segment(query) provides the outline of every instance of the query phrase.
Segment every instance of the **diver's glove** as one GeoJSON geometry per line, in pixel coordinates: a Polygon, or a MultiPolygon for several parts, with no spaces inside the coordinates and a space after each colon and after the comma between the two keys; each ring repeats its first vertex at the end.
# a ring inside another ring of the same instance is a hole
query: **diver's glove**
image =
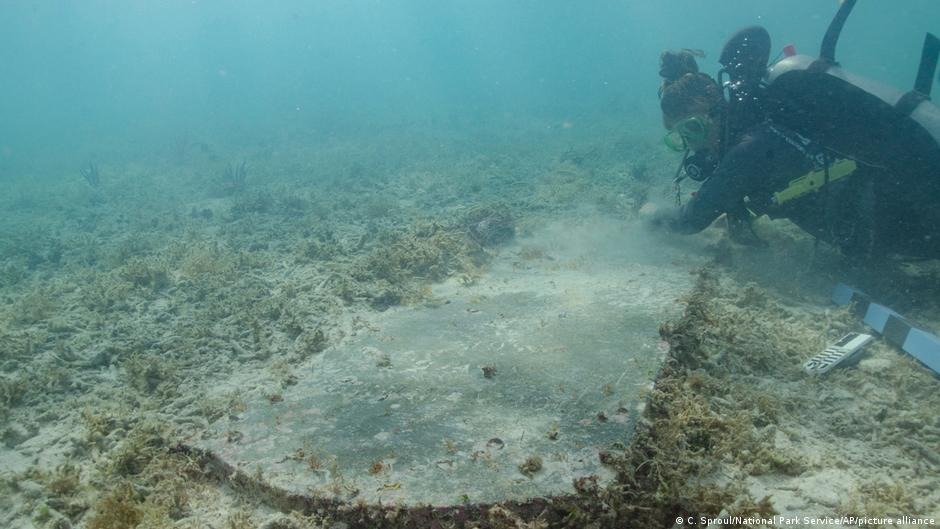
{"type": "Polygon", "coordinates": [[[768,242],[760,238],[754,230],[751,218],[742,218],[732,215],[726,215],[728,232],[729,238],[736,244],[753,248],[769,248],[768,242]]]}

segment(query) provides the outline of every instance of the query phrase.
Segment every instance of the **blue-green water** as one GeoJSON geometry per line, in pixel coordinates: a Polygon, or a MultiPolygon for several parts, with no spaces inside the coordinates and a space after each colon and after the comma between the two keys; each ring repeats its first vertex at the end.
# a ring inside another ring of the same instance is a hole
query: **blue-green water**
{"type": "MultiPolygon", "coordinates": [[[[759,511],[762,496],[782,514],[940,514],[938,382],[922,365],[877,340],[858,365],[820,381],[802,376],[801,363],[860,324],[854,315],[829,303],[831,285],[851,278],[927,329],[940,329],[938,262],[900,260],[873,273],[785,221],[758,220],[767,249],[746,248],[729,240],[724,219],[700,235],[685,238],[650,229],[648,220],[676,199],[673,178],[681,155],[665,148],[658,96],[660,51],[670,48],[702,49],[701,69],[714,76],[723,42],[741,26],[763,24],[773,37],[772,58],[786,43],[813,57],[838,4],[835,0],[754,1],[366,0],[204,1],[0,0],[0,528],[304,528],[372,526],[346,511],[310,518],[313,507],[335,508],[329,500],[408,499],[409,478],[481,527],[537,527],[566,518],[569,527],[670,527],[676,516],[759,511]],[[502,497],[502,490],[519,491],[514,511],[462,511],[470,502],[502,497]],[[579,491],[585,504],[565,504],[541,518],[542,495],[579,491]],[[333,447],[296,417],[336,428],[333,447]],[[480,494],[445,488],[459,468],[480,494]],[[239,460],[249,441],[264,451],[239,460]],[[328,484],[329,495],[306,488],[308,483],[328,484]],[[419,473],[408,475],[408,463],[424,459],[419,473]],[[435,445],[395,444],[400,437],[435,445]],[[471,410],[466,419],[442,410],[471,410]]],[[[841,35],[837,57],[846,69],[907,91],[913,83],[925,31],[940,31],[940,2],[860,0],[841,35]]],[[[374,511],[369,515],[409,527],[407,515],[374,511]]]]}
{"type": "MultiPolygon", "coordinates": [[[[718,52],[728,34],[745,25],[764,24],[773,36],[775,52],[788,42],[813,55],[838,2],[814,0],[781,2],[599,1],[362,1],[81,1],[37,1],[0,4],[0,167],[8,178],[11,168],[41,163],[60,168],[73,167],[76,159],[120,143],[116,150],[148,152],[184,131],[237,145],[291,133],[366,135],[379,128],[419,123],[455,130],[482,122],[498,129],[504,119],[608,121],[626,128],[657,129],[657,54],[667,47],[701,48],[709,54],[702,68],[714,74],[718,52]]],[[[923,34],[940,16],[940,6],[930,0],[914,0],[897,3],[861,1],[843,35],[838,54],[846,66],[862,74],[907,88],[912,82],[923,34]]]]}

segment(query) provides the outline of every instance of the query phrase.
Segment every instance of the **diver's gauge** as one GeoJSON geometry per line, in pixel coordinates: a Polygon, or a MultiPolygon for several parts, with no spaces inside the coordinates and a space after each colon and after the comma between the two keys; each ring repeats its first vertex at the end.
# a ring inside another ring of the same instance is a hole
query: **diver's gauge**
{"type": "Polygon", "coordinates": [[[843,364],[856,357],[861,350],[874,339],[868,334],[851,332],[847,334],[837,342],[829,346],[825,350],[806,361],[803,365],[803,369],[807,374],[816,375],[820,375],[826,373],[839,365],[843,364]]]}

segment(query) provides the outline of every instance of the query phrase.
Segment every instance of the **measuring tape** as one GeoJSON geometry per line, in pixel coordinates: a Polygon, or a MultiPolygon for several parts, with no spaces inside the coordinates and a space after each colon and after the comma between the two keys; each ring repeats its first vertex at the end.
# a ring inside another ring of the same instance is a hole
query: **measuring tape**
{"type": "Polygon", "coordinates": [[[859,317],[888,341],[914,357],[935,373],[940,375],[940,338],[930,332],[917,328],[896,312],[887,307],[872,301],[869,296],[860,291],[842,283],[838,283],[832,295],[832,301],[838,305],[855,304],[854,310],[859,317]]]}

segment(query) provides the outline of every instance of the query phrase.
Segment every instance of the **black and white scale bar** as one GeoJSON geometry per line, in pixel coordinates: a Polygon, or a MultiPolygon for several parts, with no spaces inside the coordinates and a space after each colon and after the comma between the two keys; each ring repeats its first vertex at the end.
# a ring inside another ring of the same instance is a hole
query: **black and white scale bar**
{"type": "Polygon", "coordinates": [[[838,283],[832,295],[832,301],[839,305],[846,305],[850,303],[855,303],[855,310],[859,317],[888,341],[914,357],[934,372],[940,375],[940,338],[931,333],[915,327],[899,314],[889,308],[874,302],[866,294],[847,285],[838,283]]]}

